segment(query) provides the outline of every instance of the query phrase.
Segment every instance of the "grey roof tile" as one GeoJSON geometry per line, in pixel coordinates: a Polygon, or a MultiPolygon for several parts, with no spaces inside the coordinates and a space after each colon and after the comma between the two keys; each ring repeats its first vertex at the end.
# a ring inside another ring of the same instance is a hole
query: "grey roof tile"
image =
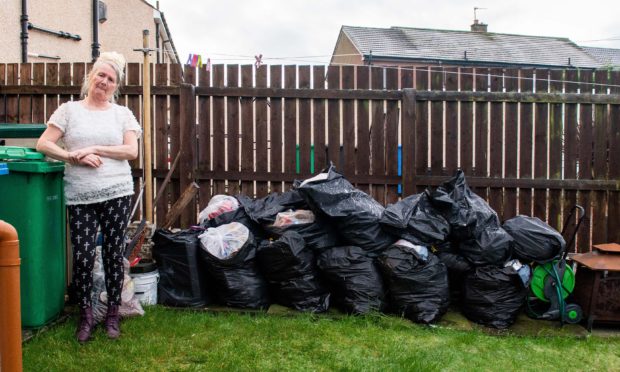
{"type": "Polygon", "coordinates": [[[373,57],[384,58],[427,60],[434,60],[448,62],[494,63],[536,66],[552,66],[565,67],[569,65],[576,67],[591,68],[602,67],[602,63],[566,38],[533,36],[480,32],[441,30],[401,27],[379,28],[343,26],[342,30],[365,56],[372,52],[373,57]]]}
{"type": "Polygon", "coordinates": [[[582,46],[581,48],[598,60],[607,66],[616,67],[620,66],[620,49],[593,47],[582,46]]]}

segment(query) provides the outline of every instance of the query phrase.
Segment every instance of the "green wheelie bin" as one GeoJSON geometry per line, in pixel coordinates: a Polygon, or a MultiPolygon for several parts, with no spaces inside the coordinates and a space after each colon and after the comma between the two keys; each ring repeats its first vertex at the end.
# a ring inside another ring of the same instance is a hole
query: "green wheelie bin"
{"type": "Polygon", "coordinates": [[[20,242],[21,268],[20,272],[21,292],[21,315],[23,328],[39,328],[57,318],[63,312],[66,283],[66,226],[63,179],[64,163],[45,161],[44,155],[31,148],[0,146],[0,161],[8,166],[8,174],[0,177],[0,218],[13,225],[17,230],[20,242]]]}

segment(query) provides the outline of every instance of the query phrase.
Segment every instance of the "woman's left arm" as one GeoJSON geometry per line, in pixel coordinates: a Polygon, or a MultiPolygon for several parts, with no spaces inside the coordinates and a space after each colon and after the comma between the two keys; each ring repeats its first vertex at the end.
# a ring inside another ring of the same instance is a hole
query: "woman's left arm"
{"type": "Polygon", "coordinates": [[[76,155],[80,159],[90,154],[95,154],[101,157],[119,160],[132,160],[137,158],[139,153],[137,135],[135,131],[131,130],[124,131],[123,145],[111,145],[107,146],[103,145],[97,145],[84,148],[75,151],[76,155]]]}

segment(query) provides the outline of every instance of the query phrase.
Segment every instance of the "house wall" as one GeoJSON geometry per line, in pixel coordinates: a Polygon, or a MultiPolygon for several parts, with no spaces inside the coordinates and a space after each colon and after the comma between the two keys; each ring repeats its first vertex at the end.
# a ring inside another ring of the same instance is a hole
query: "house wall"
{"type": "Polygon", "coordinates": [[[361,65],[364,63],[363,58],[360,53],[350,40],[342,31],[339,35],[333,55],[330,64],[337,65],[361,65]]]}
{"type": "MultiPolygon", "coordinates": [[[[29,56],[28,62],[91,62],[93,37],[92,32],[92,1],[84,0],[79,1],[53,0],[28,0],[28,21],[37,26],[78,35],[82,37],[80,41],[63,38],[36,30],[28,30],[28,52],[51,56],[60,56],[59,60],[29,56]]],[[[142,0],[105,0],[107,7],[107,21],[99,25],[99,35],[100,51],[116,51],[123,54],[129,62],[143,62],[143,53],[133,51],[134,48],[142,48],[143,44],[142,29],[149,29],[149,46],[155,48],[155,28],[154,15],[157,11],[142,0]]],[[[3,51],[0,55],[0,62],[9,63],[21,62],[21,22],[21,0],[3,0],[3,10],[0,14],[0,43],[3,47],[3,51]]]]}

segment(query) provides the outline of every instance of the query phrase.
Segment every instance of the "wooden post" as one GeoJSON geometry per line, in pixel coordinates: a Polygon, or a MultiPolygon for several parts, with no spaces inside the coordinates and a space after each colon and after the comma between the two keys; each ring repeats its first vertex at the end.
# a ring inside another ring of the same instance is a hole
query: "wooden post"
{"type": "Polygon", "coordinates": [[[149,44],[148,38],[149,34],[149,30],[143,30],[143,51],[144,55],[143,72],[143,109],[144,165],[145,199],[145,215],[148,222],[153,222],[153,207],[152,203],[153,199],[152,159],[151,116],[151,96],[150,89],[151,81],[150,77],[149,44]]]}

